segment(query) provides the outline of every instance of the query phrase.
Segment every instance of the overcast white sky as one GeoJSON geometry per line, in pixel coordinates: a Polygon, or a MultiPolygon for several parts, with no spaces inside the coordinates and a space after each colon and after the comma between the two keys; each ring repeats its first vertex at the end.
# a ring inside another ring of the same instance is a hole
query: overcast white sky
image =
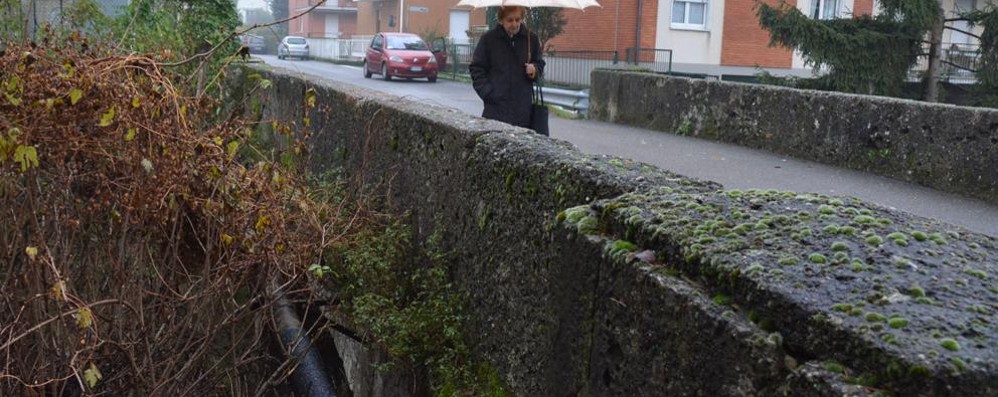
{"type": "Polygon", "coordinates": [[[237,7],[239,9],[264,8],[268,5],[262,0],[238,0],[237,7]]]}

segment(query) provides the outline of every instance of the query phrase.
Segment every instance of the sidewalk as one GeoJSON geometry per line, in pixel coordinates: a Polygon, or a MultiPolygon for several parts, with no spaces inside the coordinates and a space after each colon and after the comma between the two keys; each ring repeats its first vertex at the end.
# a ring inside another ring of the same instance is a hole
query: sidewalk
{"type": "MultiPolygon", "coordinates": [[[[874,175],[776,155],[768,152],[667,133],[590,120],[573,120],[551,117],[551,137],[572,143],[585,153],[630,158],[687,176],[722,183],[727,189],[775,189],[783,191],[811,192],[840,196],[852,196],[887,207],[962,226],[974,231],[998,237],[998,206],[916,185],[874,175]]],[[[481,114],[482,104],[469,83],[440,80],[434,84],[418,81],[384,81],[363,78],[360,68],[319,62],[278,61],[273,56],[263,56],[264,61],[273,65],[289,67],[304,73],[398,96],[420,103],[453,108],[476,116],[481,114]]]]}

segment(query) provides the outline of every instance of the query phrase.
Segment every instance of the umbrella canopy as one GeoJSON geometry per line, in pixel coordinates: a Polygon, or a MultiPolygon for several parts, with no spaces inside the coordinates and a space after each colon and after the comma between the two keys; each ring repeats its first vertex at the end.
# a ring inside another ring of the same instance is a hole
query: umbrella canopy
{"type": "Polygon", "coordinates": [[[593,6],[600,7],[596,0],[462,0],[456,5],[461,6],[469,6],[477,8],[500,6],[522,6],[530,8],[539,7],[567,8],[582,9],[593,6]]]}

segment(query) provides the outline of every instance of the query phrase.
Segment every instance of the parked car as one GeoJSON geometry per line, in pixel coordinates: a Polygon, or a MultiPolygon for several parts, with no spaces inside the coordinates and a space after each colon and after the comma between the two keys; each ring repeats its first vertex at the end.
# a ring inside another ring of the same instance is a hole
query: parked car
{"type": "Polygon", "coordinates": [[[394,77],[407,78],[427,78],[429,82],[436,82],[440,62],[437,57],[420,37],[414,34],[406,33],[383,32],[375,35],[366,51],[363,68],[365,77],[369,78],[374,74],[380,74],[384,80],[390,80],[394,77]]]}
{"type": "Polygon", "coordinates": [[[265,52],[265,42],[264,38],[258,35],[250,34],[244,34],[239,36],[240,42],[245,46],[249,48],[250,53],[260,54],[265,52]]]}
{"type": "Polygon", "coordinates": [[[296,57],[303,60],[307,60],[309,57],[309,46],[305,38],[297,36],[285,36],[278,46],[277,54],[279,59],[284,59],[290,57],[296,57]]]}

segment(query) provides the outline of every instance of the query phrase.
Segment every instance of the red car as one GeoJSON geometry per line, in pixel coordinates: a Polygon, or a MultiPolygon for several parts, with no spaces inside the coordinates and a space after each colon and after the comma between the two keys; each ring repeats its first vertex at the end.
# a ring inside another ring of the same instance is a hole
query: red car
{"type": "Polygon", "coordinates": [[[435,82],[442,63],[447,61],[438,58],[447,54],[439,51],[431,51],[424,41],[416,34],[383,32],[375,35],[366,51],[363,69],[365,78],[369,78],[374,74],[380,74],[384,80],[389,80],[393,77],[408,78],[427,78],[429,82],[435,82]]]}

